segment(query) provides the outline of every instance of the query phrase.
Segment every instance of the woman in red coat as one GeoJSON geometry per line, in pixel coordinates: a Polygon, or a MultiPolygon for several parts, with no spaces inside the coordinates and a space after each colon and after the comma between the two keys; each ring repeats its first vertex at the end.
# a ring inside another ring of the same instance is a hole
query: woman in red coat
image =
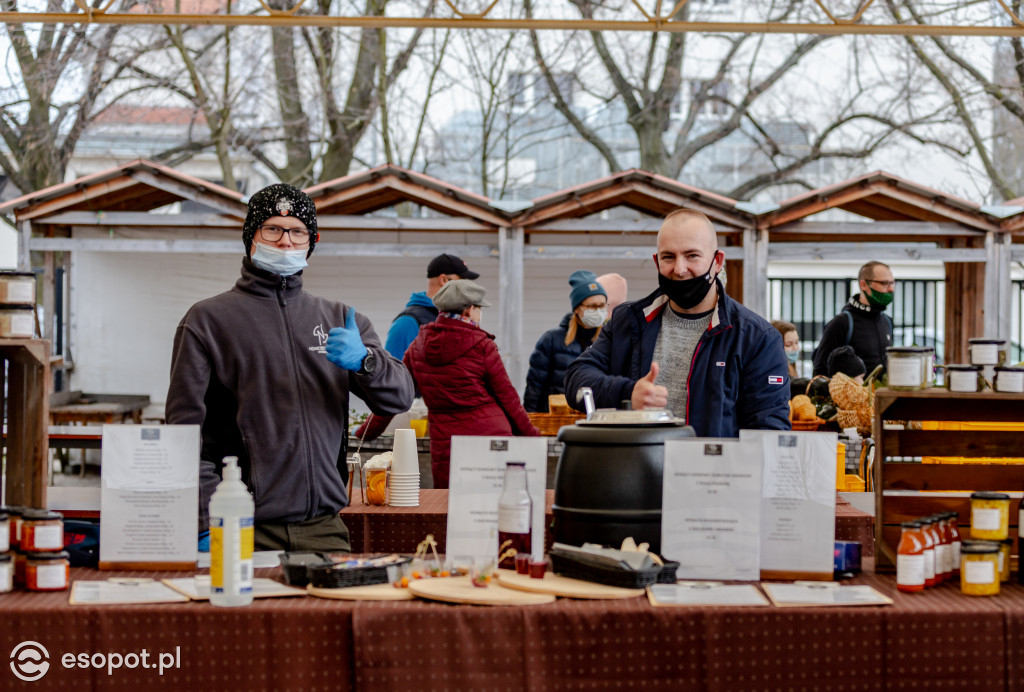
{"type": "Polygon", "coordinates": [[[481,308],[491,306],[484,298],[485,288],[469,280],[455,280],[447,282],[432,300],[440,312],[435,322],[424,325],[403,358],[428,409],[428,421],[431,443],[431,462],[434,488],[449,488],[450,438],[454,435],[504,436],[538,436],[539,432],[531,423],[507,374],[492,335],[479,327],[481,308]]]}

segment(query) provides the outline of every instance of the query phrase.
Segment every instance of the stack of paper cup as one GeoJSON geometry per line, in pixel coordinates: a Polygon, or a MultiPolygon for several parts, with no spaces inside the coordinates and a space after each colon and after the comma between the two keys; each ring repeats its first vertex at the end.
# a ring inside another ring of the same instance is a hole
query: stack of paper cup
{"type": "Polygon", "coordinates": [[[419,506],[419,497],[420,479],[416,435],[412,428],[394,430],[394,445],[389,483],[389,502],[390,506],[407,507],[414,507],[419,506]]]}

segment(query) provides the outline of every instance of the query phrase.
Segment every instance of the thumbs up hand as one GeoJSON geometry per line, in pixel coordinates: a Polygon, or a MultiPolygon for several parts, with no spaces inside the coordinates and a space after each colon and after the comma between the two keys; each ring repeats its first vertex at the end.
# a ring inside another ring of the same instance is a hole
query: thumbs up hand
{"type": "Polygon", "coordinates": [[[355,308],[349,307],[346,316],[346,323],[344,327],[335,327],[330,330],[326,344],[326,354],[329,361],[340,368],[351,371],[359,371],[366,355],[367,350],[361,339],[360,332],[355,320],[355,308]]]}
{"type": "Polygon", "coordinates": [[[668,391],[666,387],[655,384],[659,370],[657,362],[652,362],[651,369],[647,375],[639,380],[634,386],[631,398],[633,410],[640,410],[648,408],[664,408],[667,404],[668,391]]]}

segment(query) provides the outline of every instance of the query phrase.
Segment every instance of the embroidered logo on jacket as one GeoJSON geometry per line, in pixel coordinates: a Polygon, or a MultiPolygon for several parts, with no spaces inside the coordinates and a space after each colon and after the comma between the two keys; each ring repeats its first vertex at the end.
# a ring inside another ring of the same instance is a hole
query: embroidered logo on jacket
{"type": "Polygon", "coordinates": [[[310,346],[308,350],[319,353],[326,353],[326,348],[325,346],[328,339],[328,333],[320,323],[313,330],[313,334],[318,341],[318,345],[310,346]]]}
{"type": "Polygon", "coordinates": [[[784,383],[784,378],[781,376],[768,376],[768,384],[773,385],[780,385],[784,383]]]}

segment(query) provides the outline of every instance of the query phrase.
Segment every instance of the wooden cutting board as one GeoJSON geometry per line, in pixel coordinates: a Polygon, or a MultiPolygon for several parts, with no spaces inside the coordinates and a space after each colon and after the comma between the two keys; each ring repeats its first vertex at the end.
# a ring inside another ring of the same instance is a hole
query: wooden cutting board
{"type": "Polygon", "coordinates": [[[396,588],[390,584],[384,583],[371,585],[340,588],[326,588],[316,587],[311,584],[307,585],[306,590],[309,595],[322,598],[342,600],[388,601],[401,600],[413,600],[414,596],[408,589],[396,588]]]}
{"type": "Polygon", "coordinates": [[[495,579],[486,587],[476,587],[472,585],[468,576],[459,577],[424,579],[411,582],[408,590],[415,595],[426,599],[465,604],[504,606],[517,606],[538,605],[554,602],[557,598],[552,594],[531,593],[501,587],[495,579]]]}
{"type": "Polygon", "coordinates": [[[581,599],[623,599],[639,597],[645,594],[645,589],[629,589],[569,578],[551,573],[545,573],[543,579],[537,579],[509,570],[502,569],[498,571],[500,584],[506,588],[531,592],[552,594],[561,597],[581,599]]]}

